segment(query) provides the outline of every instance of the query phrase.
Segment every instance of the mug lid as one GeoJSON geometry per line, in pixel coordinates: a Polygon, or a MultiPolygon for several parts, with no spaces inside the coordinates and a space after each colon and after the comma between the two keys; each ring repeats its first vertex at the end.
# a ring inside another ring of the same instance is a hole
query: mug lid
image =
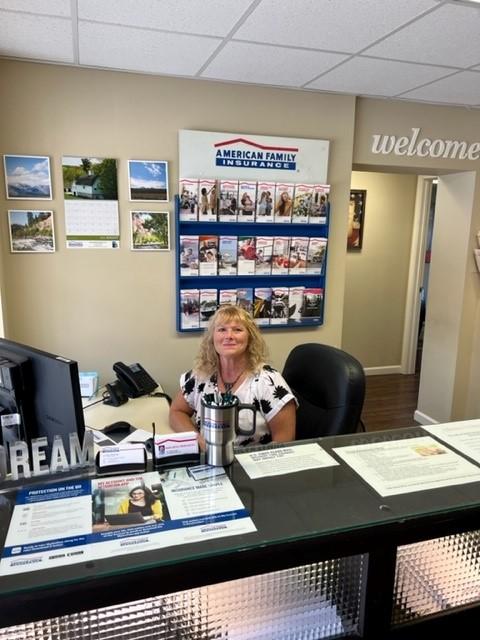
{"type": "Polygon", "coordinates": [[[223,393],[213,394],[207,394],[208,398],[204,395],[201,399],[201,404],[205,407],[216,409],[224,409],[233,407],[239,404],[239,400],[237,396],[228,392],[223,393]]]}

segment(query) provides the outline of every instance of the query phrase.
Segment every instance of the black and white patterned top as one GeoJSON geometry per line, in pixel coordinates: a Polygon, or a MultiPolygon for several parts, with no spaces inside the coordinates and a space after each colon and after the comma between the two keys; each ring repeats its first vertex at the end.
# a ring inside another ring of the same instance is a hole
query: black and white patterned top
{"type": "MultiPolygon", "coordinates": [[[[280,373],[268,365],[264,365],[256,374],[252,374],[246,377],[234,393],[242,404],[253,404],[256,408],[256,430],[254,436],[237,436],[236,445],[259,444],[266,444],[271,442],[271,435],[267,423],[276,416],[281,409],[291,400],[298,404],[288,385],[280,373]]],[[[193,410],[195,423],[198,429],[200,428],[201,399],[205,396],[207,400],[214,400],[215,394],[219,392],[216,375],[214,374],[208,378],[200,378],[191,370],[181,375],[180,386],[183,395],[187,403],[193,410]]],[[[241,411],[239,415],[239,426],[245,429],[251,429],[252,415],[250,411],[241,411]]]]}

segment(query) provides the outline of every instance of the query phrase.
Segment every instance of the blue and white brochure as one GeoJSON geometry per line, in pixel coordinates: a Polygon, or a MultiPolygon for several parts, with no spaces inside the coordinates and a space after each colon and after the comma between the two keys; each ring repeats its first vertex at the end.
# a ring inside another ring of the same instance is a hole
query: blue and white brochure
{"type": "Polygon", "coordinates": [[[189,475],[185,467],[178,467],[160,474],[156,472],[59,483],[46,486],[23,489],[18,491],[0,563],[0,575],[10,575],[122,555],[256,531],[255,526],[228,477],[224,475],[205,479],[200,482],[189,475]]]}

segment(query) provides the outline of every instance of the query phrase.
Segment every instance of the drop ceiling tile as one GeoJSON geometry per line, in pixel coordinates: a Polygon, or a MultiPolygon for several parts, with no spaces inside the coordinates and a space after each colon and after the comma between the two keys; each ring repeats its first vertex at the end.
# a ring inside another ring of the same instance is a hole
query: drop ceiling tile
{"type": "Polygon", "coordinates": [[[418,65],[408,63],[388,61],[362,57],[356,57],[348,61],[309,84],[307,87],[321,90],[345,92],[362,95],[393,96],[446,75],[452,72],[444,68],[418,65]]]}
{"type": "Polygon", "coordinates": [[[404,93],[401,97],[410,99],[461,105],[480,105],[480,73],[465,71],[437,81],[427,86],[404,93]]]}
{"type": "Polygon", "coordinates": [[[73,45],[71,21],[63,18],[35,16],[29,14],[13,13],[0,11],[0,55],[12,57],[46,60],[56,62],[73,62],[73,45]]]}
{"type": "Polygon", "coordinates": [[[79,56],[80,64],[152,73],[175,75],[194,75],[222,41],[215,38],[173,34],[116,26],[84,22],[79,24],[79,56]]]}
{"type": "Polygon", "coordinates": [[[0,9],[6,9],[24,12],[29,12],[37,14],[57,16],[70,17],[71,13],[71,3],[64,0],[43,0],[40,2],[37,0],[0,0],[0,9]]]}
{"type": "Polygon", "coordinates": [[[259,6],[252,12],[235,34],[235,38],[268,43],[297,46],[342,52],[356,52],[428,9],[439,6],[432,0],[343,0],[339,1],[325,0],[263,0],[259,6]]]}
{"type": "Polygon", "coordinates": [[[248,43],[229,42],[219,53],[208,66],[201,76],[206,78],[281,86],[299,87],[315,76],[344,60],[348,56],[332,53],[325,53],[248,43]]]}
{"type": "Polygon", "coordinates": [[[79,0],[78,5],[79,19],[100,21],[133,26],[175,31],[181,33],[190,33],[221,36],[226,35],[243,14],[246,9],[252,4],[252,0],[197,0],[193,2],[189,0],[138,0],[114,0],[79,0]]]}
{"type": "Polygon", "coordinates": [[[364,53],[380,57],[424,63],[465,67],[480,63],[480,7],[447,4],[439,7],[438,10],[429,14],[370,48],[364,53]]]}

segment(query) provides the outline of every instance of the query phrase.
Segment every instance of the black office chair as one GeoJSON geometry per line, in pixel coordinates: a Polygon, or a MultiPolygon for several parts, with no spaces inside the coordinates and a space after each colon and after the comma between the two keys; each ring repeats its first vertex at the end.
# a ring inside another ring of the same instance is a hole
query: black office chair
{"type": "Polygon", "coordinates": [[[365,376],[363,368],[359,361],[349,354],[332,346],[314,343],[297,345],[288,356],[283,371],[283,376],[294,392],[299,402],[296,439],[305,439],[330,435],[336,435],[365,430],[361,417],[365,393],[365,376]]]}

